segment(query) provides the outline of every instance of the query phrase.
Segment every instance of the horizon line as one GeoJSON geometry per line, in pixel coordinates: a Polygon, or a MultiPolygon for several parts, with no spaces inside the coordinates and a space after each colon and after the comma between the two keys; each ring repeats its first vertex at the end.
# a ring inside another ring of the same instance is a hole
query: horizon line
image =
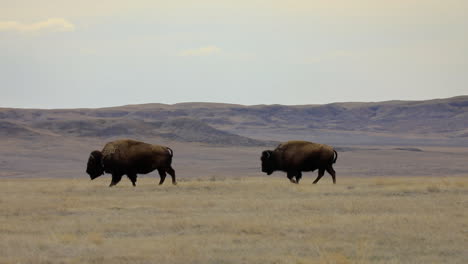
{"type": "Polygon", "coordinates": [[[158,102],[138,103],[134,103],[118,105],[107,106],[91,107],[69,107],[71,108],[64,107],[48,108],[32,107],[8,107],[0,106],[0,110],[9,109],[39,110],[70,110],[107,109],[111,108],[134,107],[138,106],[161,105],[167,106],[188,105],[204,104],[211,105],[227,105],[248,107],[269,106],[288,106],[292,107],[313,106],[319,106],[337,104],[377,104],[381,103],[402,102],[419,102],[439,100],[446,100],[467,97],[468,100],[468,94],[464,95],[459,95],[448,97],[435,98],[427,99],[407,100],[401,99],[393,99],[378,101],[339,101],[328,103],[294,104],[286,104],[276,103],[266,104],[262,103],[258,104],[245,104],[222,102],[204,101],[185,101],[174,103],[162,103],[158,102]]]}

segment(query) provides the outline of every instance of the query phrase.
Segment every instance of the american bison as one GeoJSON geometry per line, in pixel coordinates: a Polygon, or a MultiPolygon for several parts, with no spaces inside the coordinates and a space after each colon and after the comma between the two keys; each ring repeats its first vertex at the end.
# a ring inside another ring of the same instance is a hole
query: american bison
{"type": "Polygon", "coordinates": [[[280,144],[275,150],[266,150],[262,152],[261,160],[262,164],[262,171],[270,175],[277,170],[286,172],[289,180],[293,183],[299,183],[303,171],[313,171],[318,169],[318,176],[313,183],[316,184],[324,174],[325,170],[332,176],[334,185],[336,182],[336,174],[332,166],[336,162],[338,155],[334,148],[324,144],[320,144],[304,141],[289,141],[280,144]]]}
{"type": "Polygon", "coordinates": [[[160,186],[166,178],[166,172],[171,175],[173,184],[176,185],[176,179],[175,172],[171,165],[173,155],[173,151],[168,147],[150,144],[128,139],[114,141],[107,143],[101,151],[96,150],[91,153],[88,160],[86,172],[92,180],[106,173],[112,174],[112,180],[109,187],[116,185],[121,179],[123,175],[126,175],[136,187],[137,174],[146,174],[158,169],[160,177],[160,186]]]}

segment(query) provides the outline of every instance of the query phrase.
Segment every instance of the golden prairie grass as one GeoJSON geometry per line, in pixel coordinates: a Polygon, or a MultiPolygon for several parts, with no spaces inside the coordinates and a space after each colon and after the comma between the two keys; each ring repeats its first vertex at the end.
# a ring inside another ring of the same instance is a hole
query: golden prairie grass
{"type": "Polygon", "coordinates": [[[0,263],[225,263],[465,263],[468,258],[468,177],[356,178],[339,178],[336,185],[331,184],[330,178],[324,178],[316,185],[311,184],[312,179],[306,177],[299,185],[290,184],[285,177],[265,177],[248,178],[211,177],[204,179],[182,179],[178,186],[167,184],[159,187],[155,178],[141,178],[134,189],[126,178],[114,188],[107,188],[109,178],[104,177],[91,182],[86,179],[0,179],[0,263]]]}

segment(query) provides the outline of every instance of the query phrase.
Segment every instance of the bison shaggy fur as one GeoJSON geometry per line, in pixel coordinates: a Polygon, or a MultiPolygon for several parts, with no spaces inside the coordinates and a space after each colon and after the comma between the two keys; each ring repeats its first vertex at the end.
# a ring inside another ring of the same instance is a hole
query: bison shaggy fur
{"type": "Polygon", "coordinates": [[[313,171],[318,169],[318,176],[313,183],[315,184],[319,181],[326,170],[332,177],[334,185],[336,182],[336,173],[333,168],[332,165],[336,162],[338,155],[336,151],[333,147],[323,144],[314,143],[305,141],[289,141],[280,144],[275,150],[267,150],[263,151],[261,157],[262,171],[269,175],[278,170],[286,172],[289,180],[293,183],[299,183],[302,176],[302,172],[313,171]]]}
{"type": "Polygon", "coordinates": [[[160,177],[159,185],[164,182],[167,172],[172,178],[172,183],[176,184],[175,170],[171,167],[173,152],[169,147],[155,145],[129,139],[123,139],[107,143],[101,151],[97,150],[91,152],[88,160],[86,172],[92,180],[106,173],[112,174],[112,180],[109,186],[114,186],[120,181],[123,175],[126,175],[136,187],[137,174],[146,174],[158,169],[160,177]]]}

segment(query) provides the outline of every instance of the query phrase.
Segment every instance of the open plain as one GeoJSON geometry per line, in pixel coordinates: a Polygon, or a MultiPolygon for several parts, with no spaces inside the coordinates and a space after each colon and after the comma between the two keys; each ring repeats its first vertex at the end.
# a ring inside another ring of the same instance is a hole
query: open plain
{"type": "Polygon", "coordinates": [[[468,96],[419,102],[343,103],[313,106],[249,106],[196,103],[170,105],[150,104],[98,109],[0,109],[0,264],[149,263],[198,263],[202,264],[247,263],[466,263],[468,256],[468,114],[468,96]],[[110,175],[105,175],[91,182],[85,171],[90,151],[102,149],[106,142],[118,138],[130,138],[171,147],[174,152],[173,164],[179,184],[175,187],[168,180],[160,187],[158,172],[139,176],[136,188],[125,178],[115,187],[109,189],[110,175]],[[305,173],[299,185],[291,184],[281,171],[268,176],[261,172],[260,156],[263,150],[275,148],[279,141],[299,139],[329,144],[338,150],[338,159],[334,167],[337,172],[337,184],[333,185],[330,176],[326,175],[317,185],[311,184],[318,172],[305,173]]]}
{"type": "Polygon", "coordinates": [[[108,188],[108,177],[102,177],[94,181],[77,178],[0,178],[0,238],[0,263],[391,263],[465,263],[468,258],[468,177],[338,177],[338,185],[332,185],[330,177],[325,177],[315,186],[307,176],[300,185],[289,184],[283,176],[255,177],[225,177],[219,175],[202,178],[181,178],[177,186],[166,184],[158,187],[155,179],[150,177],[141,178],[135,188],[124,180],[116,187],[108,188]]]}
{"type": "Polygon", "coordinates": [[[0,1],[0,264],[358,264],[375,263],[468,264],[468,0],[432,0],[392,1],[350,0],[236,1],[198,0],[169,1],[75,0],[0,1]],[[301,178],[300,184],[292,184],[285,175],[301,178]],[[312,185],[320,172],[321,181],[312,185]]]}

